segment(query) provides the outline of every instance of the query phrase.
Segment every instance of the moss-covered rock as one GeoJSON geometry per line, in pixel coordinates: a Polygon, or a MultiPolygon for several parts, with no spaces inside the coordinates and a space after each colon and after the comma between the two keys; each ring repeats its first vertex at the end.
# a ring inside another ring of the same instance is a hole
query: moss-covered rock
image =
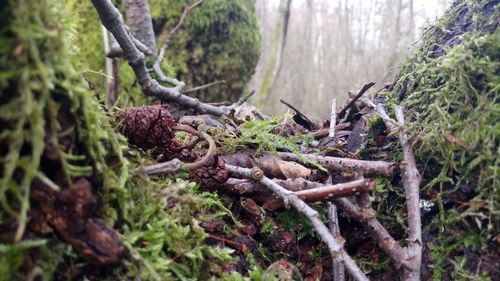
{"type": "MultiPolygon", "coordinates": [[[[197,86],[224,79],[225,84],[220,84],[197,93],[196,96],[205,101],[233,101],[238,99],[243,93],[246,84],[250,79],[254,71],[260,52],[260,34],[256,14],[254,0],[207,0],[190,13],[183,29],[178,32],[167,52],[166,60],[177,72],[177,77],[186,82],[189,87],[197,86]]],[[[172,0],[153,0],[151,6],[156,24],[160,44],[171,29],[177,24],[186,1],[172,0]]]]}

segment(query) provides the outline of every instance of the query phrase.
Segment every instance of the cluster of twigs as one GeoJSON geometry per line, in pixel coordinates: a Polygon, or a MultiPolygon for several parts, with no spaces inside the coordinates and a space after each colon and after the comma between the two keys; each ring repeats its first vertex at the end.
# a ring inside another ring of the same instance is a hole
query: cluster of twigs
{"type": "MultiPolygon", "coordinates": [[[[343,266],[355,280],[368,280],[366,275],[344,249],[345,239],[338,234],[338,226],[335,222],[337,207],[354,220],[360,223],[390,258],[405,280],[420,280],[422,248],[421,227],[419,203],[419,194],[420,176],[415,164],[415,158],[408,137],[403,130],[404,124],[403,108],[395,107],[397,121],[390,118],[381,104],[375,104],[367,99],[360,99],[364,105],[373,109],[375,113],[382,118],[390,132],[397,135],[403,152],[404,160],[400,163],[381,161],[372,161],[307,154],[299,155],[287,152],[278,152],[276,157],[308,166],[313,160],[330,171],[349,172],[351,181],[337,184],[324,184],[303,179],[272,179],[259,167],[243,167],[225,163],[225,168],[233,178],[229,178],[219,189],[231,190],[241,195],[262,188],[269,190],[281,200],[273,204],[274,208],[293,207],[311,222],[318,235],[327,246],[334,260],[335,280],[343,280],[343,266]],[[395,175],[399,170],[405,190],[408,215],[408,223],[409,233],[406,246],[394,239],[378,220],[367,194],[375,189],[375,181],[364,176],[378,175],[388,177],[395,175]],[[323,222],[320,215],[308,204],[321,201],[330,202],[331,231],[323,222]]],[[[185,9],[180,21],[170,33],[160,50],[153,68],[160,78],[160,82],[170,83],[173,87],[165,87],[151,77],[150,72],[145,63],[145,56],[150,55],[128,30],[119,11],[113,5],[110,0],[92,0],[104,26],[110,31],[120,46],[124,58],[129,62],[145,94],[155,96],[165,101],[177,103],[182,107],[217,116],[228,116],[237,107],[244,103],[244,99],[233,105],[227,106],[216,106],[203,103],[182,93],[185,84],[181,81],[167,76],[161,71],[160,64],[174,35],[181,27],[190,10],[201,4],[202,0],[185,9]]],[[[177,158],[164,162],[140,168],[136,172],[152,175],[196,170],[207,165],[217,152],[216,144],[210,135],[184,125],[176,124],[173,129],[187,132],[203,139],[208,143],[207,154],[195,163],[186,163],[177,158]]],[[[369,83],[337,114],[334,105],[330,129],[316,129],[312,134],[319,138],[334,138],[335,128],[344,124],[336,124],[374,83],[369,83]]]]}

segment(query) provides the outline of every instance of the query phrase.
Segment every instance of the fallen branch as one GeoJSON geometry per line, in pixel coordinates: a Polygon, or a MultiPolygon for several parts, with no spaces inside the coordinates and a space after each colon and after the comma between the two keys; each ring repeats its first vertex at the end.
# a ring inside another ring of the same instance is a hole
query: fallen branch
{"type": "Polygon", "coordinates": [[[419,203],[419,189],[421,181],[421,176],[416,166],[416,162],[412,147],[408,137],[401,128],[404,128],[404,118],[403,109],[400,105],[395,107],[395,113],[397,122],[390,118],[381,104],[376,105],[369,100],[363,98],[363,102],[368,106],[374,109],[377,115],[383,119],[387,128],[393,133],[397,134],[403,153],[404,160],[401,165],[402,176],[401,175],[405,193],[408,217],[408,230],[409,228],[407,254],[406,259],[408,262],[408,270],[404,270],[404,280],[420,280],[420,276],[422,253],[422,241],[421,218],[419,203]]]}
{"type": "Polygon", "coordinates": [[[372,179],[361,179],[345,183],[341,183],[333,185],[328,185],[315,188],[295,192],[295,195],[306,202],[316,202],[320,201],[331,200],[335,198],[345,197],[354,195],[358,195],[362,193],[366,193],[374,191],[375,186],[375,181],[372,179]]]}
{"type": "MultiPolygon", "coordinates": [[[[322,185],[317,182],[317,187],[294,192],[294,194],[307,203],[315,203],[325,201],[331,201],[337,198],[358,195],[371,192],[374,190],[375,185],[375,181],[371,179],[361,179],[359,180],[332,185],[322,185]]],[[[285,207],[284,202],[278,198],[272,198],[265,203],[264,206],[267,210],[273,211],[281,209],[285,207]]],[[[283,188],[290,190],[289,185],[283,188]]],[[[309,188],[312,184],[304,186],[309,188]]]]}
{"type": "MultiPolygon", "coordinates": [[[[389,256],[394,263],[396,268],[403,266],[408,269],[411,265],[407,259],[407,250],[400,245],[398,241],[396,241],[376,218],[376,213],[368,202],[361,203],[359,207],[346,198],[338,198],[331,201],[351,218],[361,224],[362,226],[378,244],[381,249],[389,256]]],[[[316,188],[321,187],[320,183],[308,181],[303,179],[290,179],[288,180],[278,180],[277,183],[289,190],[295,190],[300,189],[310,191],[311,187],[316,188]]],[[[299,192],[295,192],[296,195],[299,192]]]]}
{"type": "Polygon", "coordinates": [[[327,168],[336,170],[345,171],[356,171],[360,170],[367,174],[371,174],[382,175],[387,177],[391,177],[394,175],[396,164],[391,162],[381,161],[370,161],[353,159],[347,158],[343,158],[323,156],[319,156],[308,154],[304,154],[300,157],[293,153],[282,152],[278,152],[277,156],[287,161],[294,161],[300,163],[304,165],[310,165],[304,159],[315,161],[327,168]]]}
{"type": "Polygon", "coordinates": [[[282,199],[285,203],[285,205],[291,205],[299,212],[306,216],[312,224],[321,240],[327,245],[331,255],[337,261],[343,261],[347,269],[354,279],[359,280],[369,280],[343,248],[344,240],[340,237],[335,239],[323,223],[320,214],[309,206],[296,195],[292,192],[287,190],[268,178],[263,176],[263,173],[258,168],[248,169],[230,165],[225,165],[230,173],[241,176],[248,177],[264,185],[282,199]]]}
{"type": "MultiPolygon", "coordinates": [[[[310,135],[316,139],[320,139],[329,136],[330,128],[324,128],[317,130],[310,133],[310,135]]],[[[349,128],[351,124],[350,122],[345,122],[347,123],[342,123],[335,126],[335,131],[340,131],[349,128]]]]}
{"type": "MultiPolygon", "coordinates": [[[[422,240],[421,217],[419,203],[419,189],[421,181],[421,176],[416,166],[415,158],[411,144],[406,134],[401,129],[398,133],[399,140],[403,151],[404,161],[401,168],[403,185],[405,189],[406,202],[408,215],[408,226],[409,230],[408,239],[408,246],[409,256],[412,260],[412,270],[408,276],[408,280],[420,280],[420,274],[422,254],[422,240]]],[[[404,127],[404,119],[403,108],[400,106],[396,106],[395,111],[397,120],[401,128],[404,127]]]]}
{"type": "Polygon", "coordinates": [[[331,112],[330,125],[328,137],[333,138],[335,135],[336,119],[337,121],[336,106],[337,102],[334,98],[332,104],[331,108],[331,112]]]}
{"type": "Polygon", "coordinates": [[[405,261],[406,254],[404,249],[388,232],[376,218],[375,211],[371,208],[360,208],[345,198],[340,198],[333,201],[341,209],[351,218],[361,224],[364,228],[378,244],[381,249],[390,257],[395,264],[398,269],[405,261]]]}
{"type": "Polygon", "coordinates": [[[125,58],[134,71],[135,75],[145,94],[155,96],[164,100],[178,103],[183,106],[194,109],[202,113],[209,113],[215,115],[227,115],[231,110],[227,107],[217,107],[203,103],[196,99],[180,94],[185,84],[181,81],[174,87],[165,87],[159,84],[156,80],[152,79],[145,64],[145,56],[136,46],[124,23],[123,18],[118,9],[114,7],[110,0],[92,0],[93,5],[98,13],[102,23],[114,36],[122,49],[125,58]]]}

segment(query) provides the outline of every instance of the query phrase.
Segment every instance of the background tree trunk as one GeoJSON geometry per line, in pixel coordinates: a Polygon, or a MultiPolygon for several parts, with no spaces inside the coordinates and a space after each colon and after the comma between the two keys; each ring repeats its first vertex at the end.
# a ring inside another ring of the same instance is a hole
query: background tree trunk
{"type": "Polygon", "coordinates": [[[150,8],[147,0],[125,0],[126,21],[133,35],[144,44],[151,50],[153,54],[156,54],[156,41],[152,23],[150,8]]]}

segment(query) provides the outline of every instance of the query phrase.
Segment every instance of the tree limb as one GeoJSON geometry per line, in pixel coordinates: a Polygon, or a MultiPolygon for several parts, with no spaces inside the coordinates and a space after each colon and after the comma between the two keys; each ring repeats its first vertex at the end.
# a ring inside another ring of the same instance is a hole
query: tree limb
{"type": "Polygon", "coordinates": [[[165,87],[160,85],[156,80],[152,79],[145,64],[144,55],[135,45],[125,26],[122,16],[116,7],[114,7],[110,0],[91,0],[95,8],[98,13],[102,23],[115,37],[123,51],[123,55],[127,60],[134,71],[143,91],[147,94],[172,102],[176,102],[183,106],[194,109],[202,113],[209,113],[215,115],[227,115],[230,110],[228,107],[218,107],[202,103],[198,100],[181,94],[181,90],[186,85],[181,81],[176,87],[165,87]]]}
{"type": "Polygon", "coordinates": [[[393,133],[397,134],[403,153],[404,160],[401,165],[403,186],[404,185],[408,217],[408,225],[409,231],[407,253],[406,260],[409,260],[409,270],[404,271],[404,280],[420,280],[420,276],[422,253],[422,241],[421,218],[419,203],[419,189],[421,181],[421,176],[416,166],[416,162],[411,143],[409,141],[408,136],[400,129],[404,127],[404,118],[403,109],[400,105],[395,107],[395,113],[397,122],[390,118],[381,104],[376,105],[368,99],[363,99],[364,103],[375,110],[376,114],[382,118],[387,128],[393,133]]]}

